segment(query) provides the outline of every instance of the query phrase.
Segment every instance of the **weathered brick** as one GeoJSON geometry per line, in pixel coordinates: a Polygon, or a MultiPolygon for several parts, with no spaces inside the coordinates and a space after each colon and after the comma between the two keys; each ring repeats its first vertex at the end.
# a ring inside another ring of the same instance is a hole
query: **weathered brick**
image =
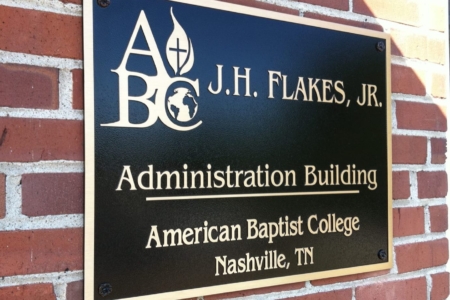
{"type": "Polygon", "coordinates": [[[428,23],[427,24],[428,28],[434,30],[444,32],[446,29],[448,25],[446,16],[447,14],[447,10],[445,4],[448,1],[443,0],[439,1],[430,1],[426,2],[426,6],[425,6],[428,10],[429,16],[427,19],[428,23]]]}
{"type": "Polygon", "coordinates": [[[82,59],[82,18],[74,16],[53,13],[36,10],[25,9],[6,6],[0,6],[0,19],[3,23],[0,27],[0,49],[13,52],[29,53],[39,55],[44,55],[78,59],[82,59]]]}
{"type": "Polygon", "coordinates": [[[59,83],[58,74],[58,69],[37,67],[24,65],[6,64],[0,66],[0,106],[20,108],[33,108],[54,109],[58,108],[59,91],[58,87],[59,83]]]}
{"type": "Polygon", "coordinates": [[[334,291],[315,294],[312,294],[298,297],[288,298],[284,298],[287,300],[340,300],[351,300],[352,298],[352,290],[350,289],[343,289],[345,290],[340,290],[334,291]]]}
{"type": "Polygon", "coordinates": [[[83,228],[74,228],[72,229],[62,229],[23,231],[0,232],[0,253],[1,261],[0,276],[10,276],[28,274],[59,272],[67,270],[81,270],[83,267],[83,228]]]}
{"type": "MultiPolygon", "coordinates": [[[[402,245],[395,247],[397,265],[399,273],[404,273],[422,269],[445,265],[448,259],[448,239],[440,239],[426,242],[402,245]]],[[[397,299],[412,299],[407,297],[400,297],[397,299]]]]}
{"type": "Polygon", "coordinates": [[[410,187],[409,172],[407,171],[402,171],[398,172],[393,172],[393,199],[408,199],[410,196],[410,187]]]}
{"type": "Polygon", "coordinates": [[[82,173],[44,173],[42,174],[24,174],[22,177],[22,214],[29,216],[40,216],[51,215],[84,213],[83,203],[84,199],[83,180],[84,177],[82,173]]]}
{"type": "Polygon", "coordinates": [[[431,159],[431,163],[436,164],[444,164],[446,160],[446,144],[447,140],[445,139],[435,138],[431,138],[431,155],[432,153],[431,159]]]}
{"type": "Polygon", "coordinates": [[[311,12],[305,12],[303,16],[307,18],[310,18],[329,22],[338,23],[345,25],[347,25],[357,27],[374,30],[379,31],[383,31],[383,27],[381,25],[369,23],[367,22],[361,22],[350,20],[340,18],[336,17],[332,17],[311,12]]]}
{"type": "Polygon", "coordinates": [[[298,15],[299,14],[298,10],[293,9],[280,6],[268,3],[265,3],[254,0],[219,0],[219,1],[231,3],[241,5],[267,10],[274,11],[282,13],[294,15],[298,15]]]}
{"type": "Polygon", "coordinates": [[[426,162],[427,152],[427,141],[426,137],[414,136],[406,136],[392,135],[392,148],[393,164],[423,164],[426,162]]]}
{"type": "Polygon", "coordinates": [[[432,287],[430,300],[443,300],[448,299],[449,293],[449,274],[450,273],[447,272],[443,273],[433,274],[431,275],[432,281],[432,287]]]}
{"type": "Polygon", "coordinates": [[[400,237],[405,236],[422,234],[425,232],[424,227],[424,207],[405,207],[403,208],[397,208],[393,209],[393,233],[394,237],[400,237]]]}
{"type": "Polygon", "coordinates": [[[5,187],[6,189],[5,182],[5,174],[0,173],[0,219],[4,218],[6,215],[6,192],[5,187]]]}
{"type": "Polygon", "coordinates": [[[446,56],[446,42],[444,38],[438,38],[428,37],[427,54],[427,59],[432,62],[437,63],[442,65],[445,64],[446,56]]]}
{"type": "Polygon", "coordinates": [[[427,57],[427,36],[425,35],[408,32],[393,29],[391,30],[392,46],[392,54],[394,55],[425,60],[427,57]]]}
{"type": "Polygon", "coordinates": [[[82,281],[75,281],[77,282],[72,282],[67,284],[66,293],[66,300],[83,300],[84,298],[83,292],[84,290],[84,285],[83,287],[84,282],[82,281]]]}
{"type": "Polygon", "coordinates": [[[53,285],[49,283],[43,284],[35,284],[16,286],[0,288],[0,299],[17,300],[50,300],[57,299],[54,292],[53,285]]]}
{"type": "Polygon", "coordinates": [[[389,20],[401,23],[413,25],[418,26],[423,23],[421,16],[421,8],[417,1],[413,0],[398,0],[394,1],[390,0],[354,0],[353,4],[353,8],[354,12],[383,19],[389,20]]]}
{"type": "Polygon", "coordinates": [[[417,173],[418,187],[418,194],[419,198],[435,198],[446,197],[448,188],[447,179],[447,175],[445,171],[429,172],[422,171],[417,173]]]}
{"type": "Polygon", "coordinates": [[[431,231],[434,232],[445,232],[448,228],[448,209],[447,205],[439,205],[437,206],[433,206],[429,207],[430,218],[431,226],[431,231]]]}
{"type": "Polygon", "coordinates": [[[304,3],[307,3],[320,6],[332,8],[340,10],[343,10],[348,11],[349,9],[349,2],[345,0],[296,0],[296,1],[304,3]]]}
{"type": "Polygon", "coordinates": [[[416,70],[410,69],[412,68],[396,65],[392,65],[391,72],[392,88],[392,92],[395,93],[411,94],[414,95],[424,96],[426,92],[423,77],[424,79],[424,73],[416,70]]]}
{"type": "Polygon", "coordinates": [[[447,78],[445,74],[441,73],[433,73],[432,76],[432,81],[431,92],[432,96],[436,97],[437,98],[446,98],[447,96],[447,78]]]}
{"type": "Polygon", "coordinates": [[[37,119],[5,118],[0,118],[0,161],[5,161],[30,162],[44,160],[57,160],[61,159],[74,160],[83,160],[83,122],[76,120],[59,120],[37,119]]]}
{"type": "Polygon", "coordinates": [[[432,103],[431,104],[402,101],[396,101],[396,105],[397,127],[403,129],[427,130],[434,131],[447,131],[447,122],[445,108],[432,103]]]}
{"type": "Polygon", "coordinates": [[[83,70],[81,69],[74,69],[73,71],[72,69],[73,87],[73,104],[72,102],[73,109],[83,109],[84,107],[84,77],[83,70]]]}
{"type": "Polygon", "coordinates": [[[370,278],[377,277],[388,274],[390,270],[383,270],[381,271],[377,271],[365,273],[350,275],[338,277],[329,278],[311,281],[311,284],[314,286],[328,285],[337,283],[353,281],[365,279],[370,278]]]}
{"type": "Polygon", "coordinates": [[[206,300],[231,299],[230,298],[244,297],[252,295],[265,294],[283,291],[296,290],[304,288],[305,284],[303,281],[299,283],[295,283],[283,285],[273,286],[255,289],[232,292],[214,295],[206,296],[203,298],[206,300]]]}
{"type": "Polygon", "coordinates": [[[60,0],[61,2],[66,3],[70,3],[75,4],[82,5],[83,0],[60,0]]]}
{"type": "Polygon", "coordinates": [[[415,300],[423,300],[427,299],[427,286],[425,277],[416,278],[407,280],[403,280],[388,282],[383,282],[365,286],[357,287],[355,292],[356,300],[376,299],[377,300],[398,300],[402,299],[415,300]]]}

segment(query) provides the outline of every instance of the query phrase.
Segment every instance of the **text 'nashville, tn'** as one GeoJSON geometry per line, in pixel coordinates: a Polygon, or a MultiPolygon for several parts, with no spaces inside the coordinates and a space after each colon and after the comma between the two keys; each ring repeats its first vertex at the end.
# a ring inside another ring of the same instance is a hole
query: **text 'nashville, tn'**
{"type": "MultiPolygon", "coordinates": [[[[129,190],[134,191],[139,189],[143,190],[215,189],[228,188],[253,188],[276,187],[297,187],[297,173],[294,169],[288,170],[272,170],[267,163],[262,168],[259,164],[254,170],[238,170],[232,169],[229,165],[224,169],[213,169],[211,164],[206,164],[206,170],[189,170],[188,164],[184,164],[181,171],[176,170],[170,171],[166,170],[162,171],[155,170],[154,165],[148,165],[148,170],[142,171],[138,173],[128,165],[124,165],[115,191],[129,190]]],[[[349,164],[342,166],[332,163],[328,169],[319,169],[313,165],[304,165],[303,178],[303,186],[334,186],[365,185],[368,189],[374,191],[377,187],[377,170],[357,169],[355,164],[349,164]]]]}

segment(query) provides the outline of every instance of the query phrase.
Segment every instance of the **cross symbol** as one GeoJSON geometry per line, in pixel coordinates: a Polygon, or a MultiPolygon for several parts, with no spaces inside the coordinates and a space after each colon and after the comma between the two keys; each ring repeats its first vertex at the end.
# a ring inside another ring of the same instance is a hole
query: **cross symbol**
{"type": "Polygon", "coordinates": [[[169,48],[170,51],[174,51],[177,52],[177,69],[178,71],[177,74],[180,70],[180,53],[187,53],[187,50],[185,49],[181,49],[179,45],[179,38],[177,38],[177,44],[176,48],[169,48]]]}

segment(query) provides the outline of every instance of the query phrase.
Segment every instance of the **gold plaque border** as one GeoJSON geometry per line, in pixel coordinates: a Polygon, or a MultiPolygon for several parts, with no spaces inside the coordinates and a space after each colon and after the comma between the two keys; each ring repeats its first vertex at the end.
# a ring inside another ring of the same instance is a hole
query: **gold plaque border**
{"type": "MultiPolygon", "coordinates": [[[[271,19],[332,30],[379,38],[386,41],[386,97],[388,162],[388,246],[388,261],[384,263],[296,275],[257,280],[185,290],[135,297],[125,299],[148,300],[181,299],[185,298],[230,292],[306,281],[390,269],[393,265],[393,235],[392,212],[392,178],[391,107],[391,43],[390,36],[386,33],[296,16],[213,0],[167,0],[193,5],[271,19]]],[[[95,142],[94,103],[94,87],[93,34],[93,0],[83,2],[84,59],[85,149],[85,205],[84,288],[84,299],[91,299],[96,291],[94,284],[94,250],[95,186],[94,182],[95,176],[94,170],[95,162],[94,146],[95,142]]]]}

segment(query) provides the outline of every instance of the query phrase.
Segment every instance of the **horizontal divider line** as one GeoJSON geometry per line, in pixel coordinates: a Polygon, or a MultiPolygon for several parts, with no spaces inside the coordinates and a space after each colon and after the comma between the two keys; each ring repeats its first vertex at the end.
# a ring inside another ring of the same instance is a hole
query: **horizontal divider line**
{"type": "Polygon", "coordinates": [[[277,193],[241,194],[235,194],[213,195],[197,195],[199,196],[193,195],[189,196],[161,197],[147,197],[145,201],[175,200],[188,200],[205,199],[226,198],[259,197],[263,197],[280,196],[280,197],[293,196],[319,195],[347,194],[357,194],[361,192],[358,190],[342,190],[340,191],[334,191],[312,192],[299,192],[277,193]]]}

